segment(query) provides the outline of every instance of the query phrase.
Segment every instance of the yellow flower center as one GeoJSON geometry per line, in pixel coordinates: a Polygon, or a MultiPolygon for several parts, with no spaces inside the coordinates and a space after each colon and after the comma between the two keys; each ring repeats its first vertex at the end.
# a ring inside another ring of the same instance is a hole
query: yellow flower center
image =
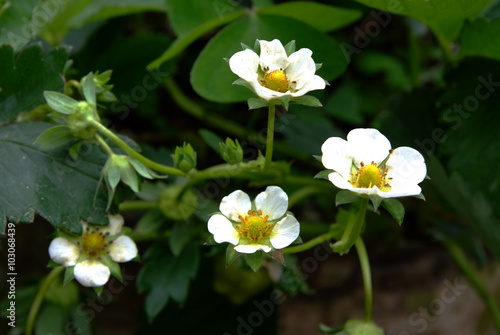
{"type": "Polygon", "coordinates": [[[97,226],[96,229],[91,231],[89,227],[82,237],[82,243],[79,242],[81,252],[88,255],[92,258],[96,258],[105,253],[107,248],[112,241],[106,243],[106,237],[109,236],[109,233],[105,233],[99,232],[99,228],[97,226]]]}
{"type": "Polygon", "coordinates": [[[351,183],[354,187],[359,188],[372,188],[376,186],[382,191],[387,192],[390,188],[389,184],[386,181],[386,174],[382,167],[377,167],[377,164],[373,162],[370,164],[366,165],[361,161],[361,166],[356,174],[351,174],[351,183]]]}
{"type": "Polygon", "coordinates": [[[279,69],[266,73],[263,80],[261,80],[261,85],[271,90],[283,93],[287,92],[290,87],[289,81],[283,69],[279,69]]]}
{"type": "Polygon", "coordinates": [[[268,237],[274,224],[267,224],[268,216],[262,216],[262,210],[256,211],[248,211],[248,215],[244,217],[240,216],[239,218],[243,224],[235,226],[242,238],[246,239],[251,242],[258,242],[264,238],[268,237]]]}

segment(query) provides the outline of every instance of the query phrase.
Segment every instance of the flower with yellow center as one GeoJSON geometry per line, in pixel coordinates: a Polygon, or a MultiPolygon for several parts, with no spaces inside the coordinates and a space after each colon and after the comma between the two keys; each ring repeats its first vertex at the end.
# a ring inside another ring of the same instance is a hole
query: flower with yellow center
{"type": "Polygon", "coordinates": [[[270,41],[259,40],[260,48],[260,56],[252,50],[248,49],[238,52],[229,59],[229,64],[231,71],[249,84],[252,89],[261,99],[268,100],[276,99],[284,96],[297,97],[303,96],[308,92],[314,90],[324,89],[326,84],[324,80],[319,76],[315,75],[316,69],[316,65],[311,56],[313,51],[304,47],[288,56],[282,44],[278,39],[270,41]]]}
{"type": "Polygon", "coordinates": [[[58,237],[53,240],[49,247],[49,253],[50,257],[53,261],[66,267],[70,267],[74,266],[74,276],[77,281],[84,286],[89,287],[96,287],[103,286],[109,279],[111,272],[108,266],[104,264],[108,261],[117,262],[126,262],[135,258],[138,253],[137,248],[134,242],[130,237],[120,234],[124,221],[122,215],[109,215],[109,225],[102,227],[96,226],[92,228],[86,223],[82,221],[83,231],[82,236],[76,239],[62,237],[58,237]]]}
{"type": "Polygon", "coordinates": [[[300,225],[294,216],[287,213],[288,203],[288,195],[278,186],[269,186],[265,191],[257,195],[253,204],[247,194],[240,190],[235,191],[222,199],[220,206],[221,214],[215,214],[208,220],[208,230],[214,235],[214,240],[218,243],[228,242],[234,245],[237,252],[250,254],[262,249],[266,253],[273,249],[281,249],[288,246],[298,238],[300,230],[300,225]]]}
{"type": "Polygon", "coordinates": [[[334,171],[328,175],[330,181],[339,188],[349,190],[356,193],[370,195],[377,195],[383,198],[388,198],[420,195],[421,189],[418,185],[425,177],[427,172],[424,158],[417,150],[407,147],[402,147],[392,150],[391,145],[387,138],[375,129],[353,129],[347,136],[347,141],[337,137],[333,137],[326,140],[322,147],[322,162],[325,167],[334,171]]]}

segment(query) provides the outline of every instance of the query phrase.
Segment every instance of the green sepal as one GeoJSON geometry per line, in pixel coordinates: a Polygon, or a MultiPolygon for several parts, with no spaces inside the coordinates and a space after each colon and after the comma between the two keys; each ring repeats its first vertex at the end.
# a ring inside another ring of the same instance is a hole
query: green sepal
{"type": "Polygon", "coordinates": [[[247,263],[254,272],[255,272],[260,268],[264,254],[262,251],[263,250],[259,250],[254,253],[248,254],[246,254],[246,259],[247,263]]]}
{"type": "Polygon", "coordinates": [[[292,104],[296,104],[303,105],[311,107],[323,107],[323,106],[318,98],[317,98],[313,96],[305,95],[300,97],[292,99],[290,102],[292,104]]]}
{"type": "Polygon", "coordinates": [[[383,199],[383,198],[376,194],[369,194],[369,197],[373,205],[374,211],[374,212],[378,210],[378,208],[380,205],[383,199]]]}
{"type": "Polygon", "coordinates": [[[313,155],[314,158],[318,161],[322,163],[322,155],[313,155]]]}
{"type": "Polygon", "coordinates": [[[243,43],[241,43],[242,50],[244,50],[248,49],[253,51],[253,49],[247,45],[243,43]]]}
{"type": "Polygon", "coordinates": [[[249,110],[256,109],[269,106],[269,101],[257,98],[249,98],[247,101],[249,109],[249,110]]]}
{"type": "Polygon", "coordinates": [[[115,262],[107,255],[102,255],[99,261],[103,264],[108,267],[111,273],[111,275],[118,279],[121,282],[123,282],[123,278],[119,264],[115,262]]]}
{"type": "Polygon", "coordinates": [[[234,249],[236,247],[232,244],[229,244],[226,250],[226,259],[225,257],[226,268],[227,268],[239,258],[242,254],[238,252],[234,249]]]}
{"type": "Polygon", "coordinates": [[[328,334],[339,334],[343,329],[343,327],[333,328],[330,327],[326,325],[321,323],[320,325],[319,323],[319,330],[321,333],[328,334]]]}
{"type": "Polygon", "coordinates": [[[94,80],[94,76],[92,72],[89,73],[89,74],[82,78],[81,82],[82,86],[83,94],[86,100],[93,105],[96,105],[96,88],[94,80]]]}
{"type": "Polygon", "coordinates": [[[324,179],[329,180],[329,175],[335,171],[332,170],[324,170],[318,173],[313,177],[316,179],[324,179]]]}
{"type": "Polygon", "coordinates": [[[258,39],[257,38],[254,44],[254,49],[253,47],[254,52],[258,55],[260,55],[261,50],[260,43],[258,39]]]}
{"type": "Polygon", "coordinates": [[[315,63],[315,68],[317,72],[323,65],[322,63],[315,63]]]}
{"type": "Polygon", "coordinates": [[[368,322],[363,320],[357,319],[352,319],[347,321],[343,328],[343,332],[342,335],[384,335],[383,329],[379,327],[370,321],[368,322]]]}
{"type": "Polygon", "coordinates": [[[100,287],[95,287],[93,288],[96,294],[99,296],[102,294],[104,286],[98,286],[100,287]]]}
{"type": "Polygon", "coordinates": [[[271,257],[272,258],[279,262],[284,266],[286,266],[284,257],[282,248],[278,250],[274,249],[273,248],[269,254],[271,257]]]}
{"type": "Polygon", "coordinates": [[[128,160],[130,164],[131,164],[138,174],[145,178],[150,179],[155,179],[155,178],[159,179],[163,179],[169,177],[166,175],[164,176],[156,174],[155,172],[144,165],[144,164],[137,160],[133,158],[129,157],[128,160]]]}
{"type": "Polygon", "coordinates": [[[296,47],[295,44],[295,40],[293,40],[286,44],[284,48],[288,57],[295,52],[296,47]]]}
{"type": "Polygon", "coordinates": [[[348,204],[359,200],[360,196],[357,193],[346,190],[342,190],[337,193],[336,198],[336,206],[342,205],[344,204],[348,204]]]}
{"type": "Polygon", "coordinates": [[[243,161],[243,150],[237,139],[233,140],[227,137],[225,143],[220,142],[219,145],[220,152],[222,157],[228,164],[232,165],[240,163],[243,161]]]}
{"type": "Polygon", "coordinates": [[[287,112],[289,107],[290,101],[290,97],[289,95],[285,95],[283,96],[282,96],[272,100],[271,101],[277,104],[278,104],[282,105],[285,109],[287,112]]]}
{"type": "MultiPolygon", "coordinates": [[[[124,165],[119,167],[120,179],[134,191],[135,193],[139,192],[139,180],[134,168],[129,164],[124,165]]],[[[110,167],[113,168],[117,166],[115,166],[110,167]]]]}
{"type": "Polygon", "coordinates": [[[68,266],[70,267],[66,267],[63,280],[63,286],[65,286],[74,279],[74,266],[68,266]]]}
{"type": "Polygon", "coordinates": [[[426,199],[424,195],[422,194],[424,193],[420,193],[419,195],[412,196],[418,199],[420,199],[426,201],[426,199]]]}
{"type": "Polygon", "coordinates": [[[78,107],[79,102],[72,98],[68,96],[58,92],[52,91],[44,91],[43,95],[47,103],[51,108],[57,112],[64,114],[69,115],[75,112],[78,107]]]}
{"type": "Polygon", "coordinates": [[[246,81],[241,78],[237,78],[232,84],[233,85],[237,85],[245,87],[253,91],[254,91],[254,89],[250,83],[246,81]]]}
{"type": "Polygon", "coordinates": [[[383,199],[381,204],[394,218],[398,223],[400,225],[402,224],[404,217],[405,211],[404,207],[400,201],[396,199],[390,198],[392,199],[383,199]]]}
{"type": "Polygon", "coordinates": [[[213,235],[210,235],[207,240],[202,244],[206,246],[218,245],[218,244],[214,239],[213,235]]]}
{"type": "Polygon", "coordinates": [[[69,154],[72,159],[76,161],[78,159],[78,155],[82,145],[84,142],[85,141],[81,140],[76,142],[69,148],[69,154]]]}
{"type": "Polygon", "coordinates": [[[56,148],[74,140],[73,134],[71,130],[68,126],[60,125],[48,129],[38,136],[33,144],[37,144],[41,150],[48,150],[56,148]]]}

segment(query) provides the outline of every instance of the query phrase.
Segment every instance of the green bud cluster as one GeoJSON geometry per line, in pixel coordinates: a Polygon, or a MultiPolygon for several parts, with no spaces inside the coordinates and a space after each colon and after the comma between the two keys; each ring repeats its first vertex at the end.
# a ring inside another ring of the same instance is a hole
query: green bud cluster
{"type": "Polygon", "coordinates": [[[184,142],[182,147],[176,147],[174,154],[172,155],[174,163],[174,167],[184,172],[188,172],[196,167],[197,159],[197,155],[192,146],[188,143],[184,142]]]}
{"type": "Polygon", "coordinates": [[[220,150],[222,157],[227,163],[232,164],[237,164],[242,162],[243,160],[243,150],[239,143],[237,139],[235,141],[231,140],[233,139],[227,138],[225,143],[220,143],[220,150]]]}

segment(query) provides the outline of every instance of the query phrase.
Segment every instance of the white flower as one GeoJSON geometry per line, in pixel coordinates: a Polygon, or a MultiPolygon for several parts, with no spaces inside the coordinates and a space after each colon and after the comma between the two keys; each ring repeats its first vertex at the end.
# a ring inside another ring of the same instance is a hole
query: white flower
{"type": "Polygon", "coordinates": [[[108,257],[114,262],[127,262],[137,257],[138,251],[134,242],[130,237],[120,234],[124,221],[122,215],[109,215],[109,225],[102,227],[96,226],[92,228],[86,223],[82,221],[83,231],[82,236],[75,240],[63,237],[57,237],[50,243],[49,250],[50,257],[53,261],[66,267],[74,266],[74,275],[77,281],[82,285],[88,287],[96,287],[103,286],[109,279],[111,272],[109,268],[103,263],[103,258],[108,257]]]}
{"type": "Polygon", "coordinates": [[[273,249],[281,249],[286,247],[296,240],[299,235],[300,226],[295,217],[287,213],[288,203],[288,195],[278,186],[269,186],[266,190],[258,195],[253,204],[248,195],[240,190],[235,191],[222,199],[220,206],[221,214],[215,214],[208,220],[208,229],[214,236],[214,240],[218,243],[228,242],[236,246],[235,250],[241,253],[253,253],[261,249],[267,253],[273,249]]]}
{"type": "Polygon", "coordinates": [[[387,138],[375,129],[354,129],[347,135],[347,141],[337,137],[328,138],[322,146],[322,161],[325,168],[335,170],[328,177],[331,182],[339,188],[366,195],[377,195],[383,198],[388,198],[418,195],[422,192],[418,185],[426,176],[427,171],[423,156],[415,149],[408,147],[402,147],[392,150],[391,145],[387,138]]]}
{"type": "Polygon", "coordinates": [[[276,39],[270,42],[259,40],[260,46],[260,57],[253,51],[248,49],[236,53],[230,58],[229,63],[231,71],[247,82],[261,99],[270,100],[278,98],[287,95],[293,97],[298,97],[302,96],[308,92],[314,90],[324,89],[326,84],[324,80],[319,76],[315,75],[316,67],[315,63],[311,57],[312,53],[311,49],[303,48],[293,53],[288,58],[285,49],[279,40],[276,39]]]}

